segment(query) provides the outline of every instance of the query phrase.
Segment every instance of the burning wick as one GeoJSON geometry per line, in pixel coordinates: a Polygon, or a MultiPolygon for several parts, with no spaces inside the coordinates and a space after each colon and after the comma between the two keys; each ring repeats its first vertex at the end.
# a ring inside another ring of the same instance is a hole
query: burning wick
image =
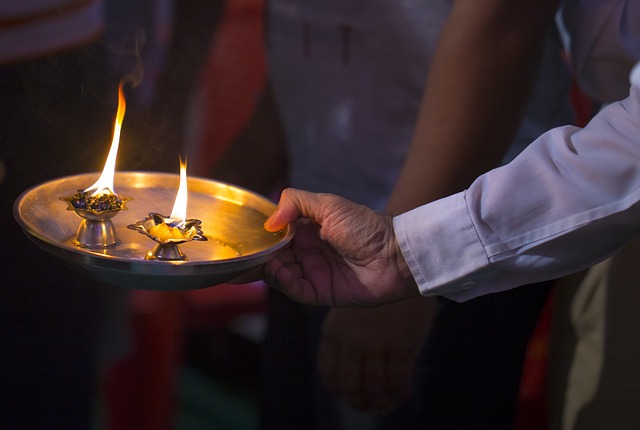
{"type": "Polygon", "coordinates": [[[162,222],[149,228],[149,233],[158,239],[162,242],[191,239],[196,232],[192,229],[186,229],[186,219],[187,197],[188,193],[186,171],[187,163],[180,160],[180,178],[178,191],[176,196],[171,214],[169,218],[163,218],[162,222]]]}
{"type": "Polygon", "coordinates": [[[169,224],[173,227],[183,228],[186,220],[187,196],[188,192],[187,187],[187,180],[186,173],[187,163],[180,160],[180,178],[178,191],[170,217],[173,221],[169,224]]]}
{"type": "Polygon", "coordinates": [[[170,218],[157,213],[150,213],[149,217],[128,226],[129,229],[136,230],[140,233],[146,235],[159,245],[147,254],[147,259],[176,260],[187,260],[185,256],[176,245],[194,240],[199,241],[207,241],[200,226],[201,221],[197,219],[186,219],[187,191],[186,162],[180,161],[180,181],[178,190],[170,218]]]}
{"type": "Polygon", "coordinates": [[[97,181],[91,186],[83,191],[79,190],[72,197],[63,199],[70,204],[69,210],[77,210],[90,212],[94,214],[99,214],[106,211],[121,210],[126,209],[125,204],[128,199],[121,198],[115,193],[113,184],[115,171],[115,166],[123,121],[126,109],[126,102],[123,90],[123,83],[121,82],[118,88],[118,106],[114,126],[113,138],[107,159],[101,175],[97,181]]]}
{"type": "Polygon", "coordinates": [[[91,186],[84,190],[86,192],[92,192],[91,196],[96,197],[108,194],[116,194],[113,186],[116,160],[118,151],[121,131],[126,108],[126,102],[123,90],[123,84],[121,81],[118,87],[118,104],[114,127],[113,136],[110,150],[101,175],[97,181],[91,186]]]}
{"type": "Polygon", "coordinates": [[[74,211],[82,220],[79,226],[75,238],[71,242],[77,246],[91,248],[103,248],[115,246],[120,243],[111,219],[121,210],[126,210],[126,202],[131,198],[122,198],[115,193],[113,185],[115,172],[115,163],[119,144],[121,129],[126,107],[122,82],[118,88],[118,105],[114,127],[113,137],[109,153],[102,173],[97,182],[85,190],[80,190],[72,196],[60,199],[67,202],[67,210],[74,211]]]}

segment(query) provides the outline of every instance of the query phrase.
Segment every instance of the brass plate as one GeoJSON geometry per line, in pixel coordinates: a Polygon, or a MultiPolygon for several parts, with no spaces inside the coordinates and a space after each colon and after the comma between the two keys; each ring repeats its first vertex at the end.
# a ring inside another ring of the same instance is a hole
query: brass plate
{"type": "Polygon", "coordinates": [[[264,197],[250,191],[229,184],[201,178],[188,177],[188,194],[187,217],[200,219],[203,232],[208,240],[185,243],[180,246],[188,261],[169,261],[145,260],[146,255],[156,244],[153,240],[127,227],[155,212],[170,215],[179,185],[179,175],[154,172],[115,172],[114,187],[119,196],[132,198],[127,203],[127,210],[120,211],[112,220],[121,245],[102,249],[81,248],[72,243],[81,220],[74,212],[65,210],[68,204],[60,199],[88,187],[96,181],[100,174],[96,172],[59,178],[36,186],[24,192],[14,203],[14,216],[29,238],[46,251],[86,270],[91,277],[104,283],[135,289],[160,290],[186,290],[202,288],[227,282],[241,274],[268,261],[293,238],[292,226],[274,234],[263,229],[264,220],[276,209],[274,203],[264,197]]]}

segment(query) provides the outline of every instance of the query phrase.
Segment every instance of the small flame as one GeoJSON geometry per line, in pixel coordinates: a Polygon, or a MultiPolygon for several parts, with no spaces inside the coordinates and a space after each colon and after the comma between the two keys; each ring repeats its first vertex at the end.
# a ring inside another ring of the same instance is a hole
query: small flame
{"type": "Polygon", "coordinates": [[[180,179],[179,188],[170,217],[172,220],[172,224],[177,227],[182,227],[185,223],[186,219],[187,199],[187,178],[186,174],[187,162],[180,160],[180,179]]]}
{"type": "Polygon", "coordinates": [[[86,192],[93,191],[92,196],[98,196],[108,194],[116,194],[113,187],[116,159],[119,145],[121,130],[126,108],[126,103],[123,90],[123,82],[120,82],[118,89],[118,105],[114,127],[113,137],[110,150],[102,173],[98,180],[90,187],[85,190],[86,192]]]}

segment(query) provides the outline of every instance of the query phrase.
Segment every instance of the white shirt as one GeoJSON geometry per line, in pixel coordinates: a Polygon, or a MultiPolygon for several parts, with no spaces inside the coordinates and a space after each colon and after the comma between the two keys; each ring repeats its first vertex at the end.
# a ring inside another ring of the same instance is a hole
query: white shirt
{"type": "Polygon", "coordinates": [[[423,295],[442,295],[461,301],[485,294],[509,289],[525,284],[556,278],[588,267],[606,258],[640,232],[640,79],[635,79],[630,96],[605,108],[583,129],[571,126],[556,128],[542,135],[511,163],[479,177],[468,190],[426,205],[394,218],[394,226],[398,242],[423,295]]]}
{"type": "MultiPolygon", "coordinates": [[[[451,0],[270,0],[268,4],[267,55],[273,92],[285,130],[289,160],[288,185],[305,190],[337,194],[377,210],[384,209],[402,168],[411,140],[422,99],[425,79],[443,27],[449,17],[452,5],[451,0]]],[[[567,100],[569,81],[560,43],[550,29],[536,83],[527,105],[525,115],[508,155],[508,161],[543,132],[571,121],[567,100]]]]}
{"type": "Polygon", "coordinates": [[[640,57],[640,28],[637,24],[640,13],[640,1],[634,0],[565,0],[563,4],[563,21],[569,36],[569,50],[576,81],[587,95],[597,101],[607,103],[625,98],[628,90],[627,83],[628,72],[640,57]]]}

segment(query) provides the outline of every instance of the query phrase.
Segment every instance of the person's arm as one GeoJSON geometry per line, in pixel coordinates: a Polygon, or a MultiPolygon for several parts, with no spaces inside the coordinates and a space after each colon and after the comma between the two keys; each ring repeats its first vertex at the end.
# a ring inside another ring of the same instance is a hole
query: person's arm
{"type": "Polygon", "coordinates": [[[481,176],[467,191],[456,194],[396,217],[394,223],[397,240],[423,295],[446,295],[457,300],[467,300],[476,296],[508,289],[521,285],[556,278],[592,265],[610,255],[628,240],[640,232],[640,108],[638,88],[632,88],[631,97],[603,109],[583,130],[569,126],[555,129],[541,136],[511,163],[481,176]]]}
{"type": "MultiPolygon", "coordinates": [[[[552,24],[557,1],[531,1],[493,0],[479,4],[474,0],[456,0],[444,28],[428,73],[420,111],[410,149],[400,176],[387,207],[387,213],[397,214],[465,188],[478,176],[499,163],[514,137],[536,74],[548,26],[552,24]]],[[[326,386],[332,391],[343,396],[358,409],[388,409],[407,396],[410,390],[415,359],[430,328],[435,311],[435,298],[417,297],[373,309],[332,309],[324,323],[319,356],[320,373],[326,386]]]]}
{"type": "Polygon", "coordinates": [[[264,223],[267,231],[277,231],[292,222],[303,228],[295,234],[291,246],[264,265],[262,275],[279,283],[271,285],[300,303],[334,306],[373,306],[416,296],[414,279],[423,295],[448,295],[460,300],[558,277],[590,266],[610,255],[640,232],[640,70],[637,65],[632,75],[631,97],[604,108],[584,129],[568,126],[546,132],[513,161],[478,178],[469,189],[397,216],[389,223],[389,218],[336,196],[309,193],[297,190],[285,190],[276,210],[264,223]]]}
{"type": "Polygon", "coordinates": [[[553,17],[558,4],[557,0],[533,1],[516,1],[493,0],[482,2],[483,8],[474,0],[459,0],[454,3],[452,12],[439,42],[429,73],[411,146],[387,208],[394,215],[466,188],[478,176],[499,164],[514,136],[521,119],[536,74],[548,27],[553,24],[553,17]]]}
{"type": "Polygon", "coordinates": [[[294,222],[295,233],[288,246],[284,247],[274,258],[234,279],[231,283],[244,283],[262,279],[271,287],[278,290],[298,303],[334,307],[356,306],[370,307],[416,296],[420,294],[394,236],[392,219],[388,216],[377,213],[365,206],[354,203],[340,196],[314,193],[287,187],[282,193],[276,210],[265,221],[264,227],[267,231],[276,232],[294,222]]]}

